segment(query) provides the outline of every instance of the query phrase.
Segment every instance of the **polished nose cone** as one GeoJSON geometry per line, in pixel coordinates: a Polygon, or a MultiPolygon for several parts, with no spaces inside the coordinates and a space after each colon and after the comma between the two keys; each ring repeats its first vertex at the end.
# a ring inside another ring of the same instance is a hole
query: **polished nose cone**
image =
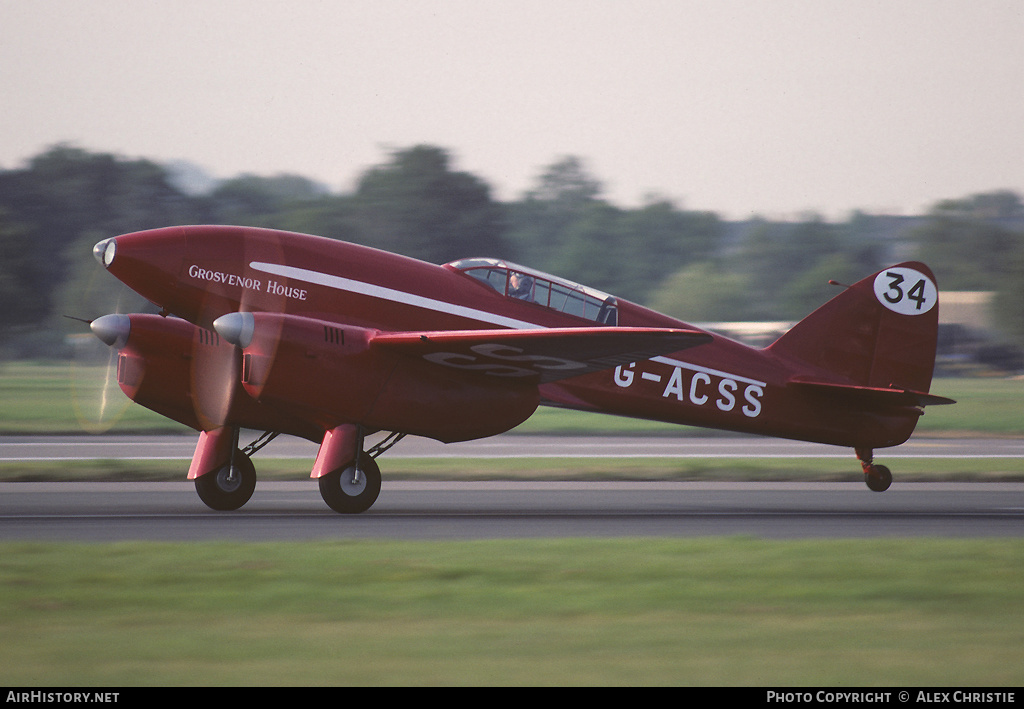
{"type": "Polygon", "coordinates": [[[242,348],[247,348],[252,342],[254,330],[254,317],[252,313],[246,312],[236,312],[221,316],[214,321],[213,326],[219,335],[230,343],[242,348]]]}
{"type": "Polygon", "coordinates": [[[105,267],[109,267],[112,263],[116,254],[116,240],[112,237],[98,242],[93,248],[93,254],[97,261],[105,267]]]}
{"type": "Polygon", "coordinates": [[[93,320],[90,324],[90,329],[99,339],[109,346],[119,349],[126,344],[130,332],[131,322],[129,316],[116,314],[109,314],[93,320]]]}

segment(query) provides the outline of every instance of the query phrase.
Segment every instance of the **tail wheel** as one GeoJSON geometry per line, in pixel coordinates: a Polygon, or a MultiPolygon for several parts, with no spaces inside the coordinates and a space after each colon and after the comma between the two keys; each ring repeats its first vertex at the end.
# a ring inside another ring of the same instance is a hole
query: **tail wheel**
{"type": "Polygon", "coordinates": [[[234,466],[228,463],[195,479],[196,490],[201,500],[213,510],[228,511],[240,508],[252,497],[256,483],[256,474],[254,465],[248,456],[236,450],[234,457],[234,466]]]}
{"type": "Polygon", "coordinates": [[[319,486],[322,498],[332,510],[344,514],[354,514],[363,512],[372,506],[380,493],[381,485],[381,476],[379,467],[371,456],[364,452],[360,457],[360,469],[357,476],[354,461],[319,478],[319,486]]]}
{"type": "Polygon", "coordinates": [[[874,465],[872,464],[865,469],[865,482],[869,489],[876,492],[882,492],[888,489],[892,482],[892,475],[890,469],[883,465],[874,465]]]}

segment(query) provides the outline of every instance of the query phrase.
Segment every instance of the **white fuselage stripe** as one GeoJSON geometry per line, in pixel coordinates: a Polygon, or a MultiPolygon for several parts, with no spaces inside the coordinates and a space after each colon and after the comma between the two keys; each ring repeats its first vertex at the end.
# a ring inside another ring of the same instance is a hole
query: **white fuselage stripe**
{"type": "MultiPolygon", "coordinates": [[[[250,262],[249,267],[257,271],[311,284],[413,306],[513,329],[546,329],[540,325],[483,311],[360,281],[307,269],[263,262],[250,262]]],[[[652,361],[764,387],[764,382],[692,364],[662,356],[651,358],[652,361]]]]}
{"type": "Polygon", "coordinates": [[[250,262],[249,267],[257,271],[311,284],[362,295],[467,318],[499,326],[517,329],[544,329],[540,325],[483,311],[360,281],[306,269],[263,262],[250,262]]]}
{"type": "Polygon", "coordinates": [[[704,373],[718,377],[763,387],[767,386],[766,382],[760,381],[726,372],[705,367],[662,356],[651,357],[651,361],[678,367],[692,371],[704,373]]]}

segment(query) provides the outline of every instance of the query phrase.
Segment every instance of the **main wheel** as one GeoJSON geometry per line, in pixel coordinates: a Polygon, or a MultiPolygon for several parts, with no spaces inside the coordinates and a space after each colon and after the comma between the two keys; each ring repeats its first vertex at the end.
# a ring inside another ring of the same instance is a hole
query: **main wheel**
{"type": "Polygon", "coordinates": [[[236,450],[234,471],[229,463],[195,479],[196,490],[201,500],[213,510],[228,511],[240,508],[252,497],[256,483],[255,468],[250,458],[236,450]]]}
{"type": "Polygon", "coordinates": [[[360,457],[361,467],[359,479],[354,481],[355,466],[354,461],[319,478],[319,487],[323,499],[332,510],[345,514],[360,513],[370,508],[378,497],[381,487],[381,477],[379,467],[371,456],[364,453],[360,457]]]}
{"type": "Polygon", "coordinates": [[[871,465],[869,470],[865,472],[865,483],[872,491],[881,492],[887,490],[890,486],[892,482],[892,475],[890,469],[883,465],[871,465]]]}

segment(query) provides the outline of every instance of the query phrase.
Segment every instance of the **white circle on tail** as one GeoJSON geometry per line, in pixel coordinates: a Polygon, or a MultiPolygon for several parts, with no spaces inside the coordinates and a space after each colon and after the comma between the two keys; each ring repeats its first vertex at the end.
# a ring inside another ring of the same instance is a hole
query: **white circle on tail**
{"type": "Polygon", "coordinates": [[[926,275],[914,269],[905,267],[896,267],[880,271],[874,281],[874,292],[879,302],[891,311],[905,315],[921,315],[930,311],[938,303],[938,293],[935,283],[926,275]]]}

